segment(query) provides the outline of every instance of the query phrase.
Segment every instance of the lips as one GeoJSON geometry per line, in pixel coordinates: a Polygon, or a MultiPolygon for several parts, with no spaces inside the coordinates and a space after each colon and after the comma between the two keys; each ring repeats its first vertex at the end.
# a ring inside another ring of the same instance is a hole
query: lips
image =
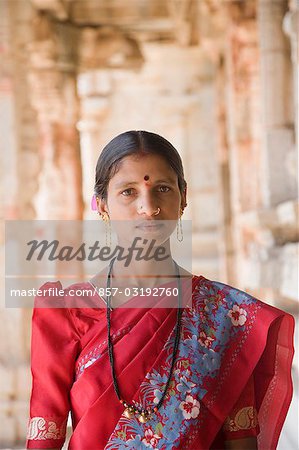
{"type": "Polygon", "coordinates": [[[161,229],[164,225],[155,221],[144,221],[137,225],[136,228],[142,230],[153,231],[161,229]]]}

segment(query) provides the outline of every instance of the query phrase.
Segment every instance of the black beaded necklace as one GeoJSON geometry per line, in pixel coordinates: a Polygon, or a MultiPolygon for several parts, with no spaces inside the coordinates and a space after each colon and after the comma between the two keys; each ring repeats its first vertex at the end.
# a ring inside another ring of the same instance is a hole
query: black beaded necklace
{"type": "MultiPolygon", "coordinates": [[[[110,317],[112,308],[111,307],[111,295],[107,296],[107,319],[108,341],[108,350],[112,374],[114,389],[119,400],[125,408],[124,414],[127,418],[131,418],[136,414],[140,415],[138,418],[141,423],[145,423],[151,418],[152,414],[158,411],[162,404],[166,395],[171,379],[174,367],[176,355],[179,343],[181,327],[181,318],[183,310],[181,306],[182,294],[181,281],[179,269],[177,262],[173,261],[175,265],[178,284],[178,300],[177,319],[173,352],[171,365],[169,375],[165,385],[164,390],[160,399],[156,406],[154,408],[148,407],[143,409],[128,403],[121,397],[119,388],[115,373],[114,363],[113,346],[110,334],[111,326],[111,322],[110,317]]],[[[111,260],[109,267],[106,286],[107,286],[106,292],[110,292],[111,280],[111,275],[113,264],[116,258],[111,260]]]]}

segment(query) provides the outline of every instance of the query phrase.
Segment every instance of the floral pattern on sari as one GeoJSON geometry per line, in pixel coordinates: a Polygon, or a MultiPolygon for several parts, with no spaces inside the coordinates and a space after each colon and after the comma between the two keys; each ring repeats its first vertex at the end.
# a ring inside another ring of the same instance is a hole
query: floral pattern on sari
{"type": "MultiPolygon", "coordinates": [[[[144,449],[155,448],[162,449],[179,448],[187,435],[191,436],[188,443],[194,436],[193,428],[199,429],[204,413],[201,407],[201,401],[208,391],[212,381],[218,376],[221,389],[221,379],[225,376],[220,369],[223,358],[229,346],[236,341],[237,347],[233,357],[236,358],[240,350],[244,345],[259,306],[255,298],[244,292],[221,283],[201,278],[193,291],[192,300],[192,307],[186,307],[182,316],[181,337],[172,379],[163,403],[156,414],[144,424],[140,423],[136,416],[129,419],[122,415],[105,448],[106,450],[127,449],[144,449]]],[[[163,348],[165,355],[165,363],[158,371],[154,368],[147,374],[139,389],[138,400],[132,402],[141,407],[157,404],[161,398],[170,369],[174,340],[174,329],[163,348]]]]}

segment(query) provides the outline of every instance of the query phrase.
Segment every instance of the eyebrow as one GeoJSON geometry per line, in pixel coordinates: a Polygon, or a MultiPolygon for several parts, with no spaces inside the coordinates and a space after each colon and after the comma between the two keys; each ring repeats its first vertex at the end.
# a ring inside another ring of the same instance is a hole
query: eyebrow
{"type": "MultiPolygon", "coordinates": [[[[136,181],[121,181],[115,185],[115,188],[119,188],[124,187],[130,185],[136,185],[140,183],[136,181]]],[[[155,184],[160,183],[165,183],[174,184],[175,182],[175,180],[170,178],[167,178],[163,179],[157,180],[154,182],[155,184]]]]}

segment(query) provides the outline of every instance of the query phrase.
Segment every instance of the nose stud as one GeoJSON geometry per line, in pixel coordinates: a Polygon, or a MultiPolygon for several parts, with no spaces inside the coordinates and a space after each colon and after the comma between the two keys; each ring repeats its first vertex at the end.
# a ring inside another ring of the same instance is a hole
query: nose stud
{"type": "MultiPolygon", "coordinates": [[[[160,213],[161,209],[158,207],[157,209],[152,215],[156,216],[157,215],[160,213]]],[[[143,208],[143,207],[142,205],[140,208],[140,212],[143,208]]]]}

